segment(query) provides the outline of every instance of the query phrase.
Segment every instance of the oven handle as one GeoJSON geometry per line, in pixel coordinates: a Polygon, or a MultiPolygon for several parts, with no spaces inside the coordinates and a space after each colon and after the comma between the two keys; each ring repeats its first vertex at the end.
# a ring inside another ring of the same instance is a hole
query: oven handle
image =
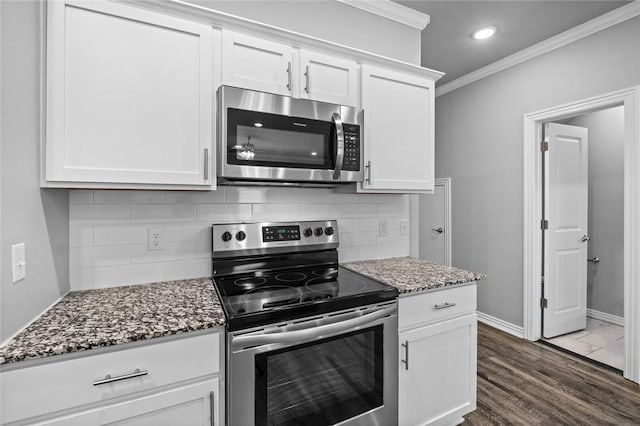
{"type": "Polygon", "coordinates": [[[344,133],[343,124],[339,113],[333,113],[332,118],[335,124],[336,128],[337,149],[336,156],[335,169],[333,175],[333,180],[340,180],[341,171],[343,166],[344,156],[344,133]]]}
{"type": "Polygon", "coordinates": [[[253,335],[244,335],[232,338],[232,348],[233,350],[266,345],[270,344],[289,345],[305,341],[315,340],[332,335],[352,331],[358,327],[369,324],[377,320],[396,313],[398,306],[394,305],[364,314],[358,317],[335,323],[325,325],[315,326],[311,325],[307,328],[300,330],[253,335]]]}

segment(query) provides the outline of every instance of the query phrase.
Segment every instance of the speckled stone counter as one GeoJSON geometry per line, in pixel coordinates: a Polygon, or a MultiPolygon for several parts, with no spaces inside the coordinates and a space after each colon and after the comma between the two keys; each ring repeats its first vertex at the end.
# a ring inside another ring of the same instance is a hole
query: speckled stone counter
{"type": "Polygon", "coordinates": [[[210,278],[195,279],[71,292],[34,322],[0,349],[0,364],[47,357],[55,355],[126,343],[225,325],[225,316],[210,278]]]}
{"type": "Polygon", "coordinates": [[[406,257],[393,258],[342,263],[341,266],[397,288],[400,294],[418,292],[429,291],[449,286],[486,279],[486,275],[472,272],[431,262],[421,259],[406,257]]]}

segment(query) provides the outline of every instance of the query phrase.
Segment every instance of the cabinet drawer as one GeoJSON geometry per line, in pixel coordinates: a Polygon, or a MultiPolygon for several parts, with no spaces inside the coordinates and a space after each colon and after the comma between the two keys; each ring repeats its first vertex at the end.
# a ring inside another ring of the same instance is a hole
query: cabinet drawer
{"type": "Polygon", "coordinates": [[[476,310],[476,284],[458,287],[410,296],[400,298],[399,303],[399,328],[402,329],[443,319],[465,314],[476,310]]]}
{"type": "Polygon", "coordinates": [[[143,391],[148,391],[158,387],[217,373],[220,368],[220,333],[211,333],[198,336],[177,339],[94,355],[88,354],[84,357],[3,372],[1,404],[3,408],[1,424],[92,403],[97,403],[143,391]],[[102,384],[94,385],[108,374],[113,378],[134,373],[137,369],[148,374],[102,384]]]}

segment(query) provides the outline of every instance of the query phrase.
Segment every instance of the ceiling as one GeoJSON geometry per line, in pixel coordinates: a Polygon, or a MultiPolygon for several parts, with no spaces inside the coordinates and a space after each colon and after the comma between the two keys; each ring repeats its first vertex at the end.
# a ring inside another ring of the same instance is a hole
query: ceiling
{"type": "Polygon", "coordinates": [[[502,1],[461,1],[393,0],[397,3],[430,15],[430,23],[422,33],[421,58],[422,66],[447,73],[438,81],[438,85],[442,85],[466,74],[608,12],[630,2],[613,0],[605,1],[586,0],[556,1],[541,0],[533,1],[520,0],[502,1]],[[494,25],[498,27],[498,32],[493,38],[479,41],[472,38],[471,33],[478,28],[487,25],[494,25]]]}

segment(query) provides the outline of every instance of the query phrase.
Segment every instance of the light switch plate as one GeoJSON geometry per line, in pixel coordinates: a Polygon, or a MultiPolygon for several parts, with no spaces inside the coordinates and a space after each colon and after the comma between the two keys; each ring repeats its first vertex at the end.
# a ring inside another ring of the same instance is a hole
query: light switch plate
{"type": "Polygon", "coordinates": [[[14,283],[26,277],[26,254],[25,243],[16,244],[11,246],[12,260],[12,282],[14,283]]]}
{"type": "Polygon", "coordinates": [[[409,222],[407,219],[403,219],[401,220],[400,221],[400,235],[408,235],[409,231],[409,222]]]}
{"type": "Polygon", "coordinates": [[[380,237],[384,237],[388,236],[388,225],[389,227],[388,220],[386,219],[379,219],[379,235],[380,237]]]}

